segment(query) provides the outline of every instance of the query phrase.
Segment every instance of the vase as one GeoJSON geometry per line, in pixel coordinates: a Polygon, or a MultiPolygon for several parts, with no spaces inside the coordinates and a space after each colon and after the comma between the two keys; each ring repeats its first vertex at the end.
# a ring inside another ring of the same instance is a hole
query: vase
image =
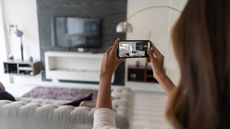
{"type": "Polygon", "coordinates": [[[21,39],[20,49],[21,53],[21,60],[24,61],[24,53],[23,48],[22,37],[21,39]]]}

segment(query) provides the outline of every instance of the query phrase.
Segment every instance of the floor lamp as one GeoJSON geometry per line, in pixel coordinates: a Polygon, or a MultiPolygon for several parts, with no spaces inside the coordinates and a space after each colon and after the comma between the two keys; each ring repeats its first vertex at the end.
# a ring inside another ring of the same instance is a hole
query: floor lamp
{"type": "Polygon", "coordinates": [[[131,24],[128,22],[131,18],[140,13],[147,10],[155,8],[163,8],[170,9],[177,12],[181,13],[181,11],[173,7],[167,6],[152,6],[139,10],[131,15],[124,21],[119,22],[116,28],[116,32],[121,33],[131,33],[133,30],[132,24],[131,24]]]}

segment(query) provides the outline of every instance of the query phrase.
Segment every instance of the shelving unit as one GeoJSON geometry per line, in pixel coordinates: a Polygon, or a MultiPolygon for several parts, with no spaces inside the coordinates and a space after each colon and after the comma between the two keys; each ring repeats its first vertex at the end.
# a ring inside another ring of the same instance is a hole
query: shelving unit
{"type": "Polygon", "coordinates": [[[34,76],[40,73],[40,62],[38,61],[33,62],[27,61],[17,61],[11,60],[13,61],[9,61],[3,62],[4,68],[4,73],[8,74],[19,75],[29,75],[34,76]]]}
{"type": "Polygon", "coordinates": [[[157,83],[157,82],[153,76],[153,73],[151,67],[149,66],[140,65],[140,66],[133,65],[129,65],[128,68],[128,81],[143,82],[153,82],[157,83]]]}

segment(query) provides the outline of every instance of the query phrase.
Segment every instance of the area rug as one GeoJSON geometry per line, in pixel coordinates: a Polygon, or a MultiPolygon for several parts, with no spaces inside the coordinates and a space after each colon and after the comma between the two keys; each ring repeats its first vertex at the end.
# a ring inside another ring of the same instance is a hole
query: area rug
{"type": "Polygon", "coordinates": [[[93,100],[96,100],[97,92],[97,90],[83,89],[66,88],[50,87],[37,87],[24,94],[22,97],[29,97],[34,98],[47,99],[64,100],[76,100],[80,98],[84,97],[90,94],[91,93],[93,93],[93,100]]]}

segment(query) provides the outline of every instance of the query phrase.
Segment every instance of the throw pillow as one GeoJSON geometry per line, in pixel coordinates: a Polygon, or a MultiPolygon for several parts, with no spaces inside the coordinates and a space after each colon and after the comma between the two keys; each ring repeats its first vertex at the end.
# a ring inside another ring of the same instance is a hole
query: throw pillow
{"type": "Polygon", "coordinates": [[[77,100],[75,100],[71,102],[64,104],[65,105],[78,106],[79,106],[82,101],[91,101],[92,99],[93,93],[90,93],[90,94],[84,97],[77,100]]]}
{"type": "Polygon", "coordinates": [[[5,88],[1,82],[0,83],[0,90],[5,90],[5,88]]]}
{"type": "Polygon", "coordinates": [[[2,90],[0,90],[0,100],[5,100],[16,101],[16,100],[11,94],[6,91],[2,90]]]}

